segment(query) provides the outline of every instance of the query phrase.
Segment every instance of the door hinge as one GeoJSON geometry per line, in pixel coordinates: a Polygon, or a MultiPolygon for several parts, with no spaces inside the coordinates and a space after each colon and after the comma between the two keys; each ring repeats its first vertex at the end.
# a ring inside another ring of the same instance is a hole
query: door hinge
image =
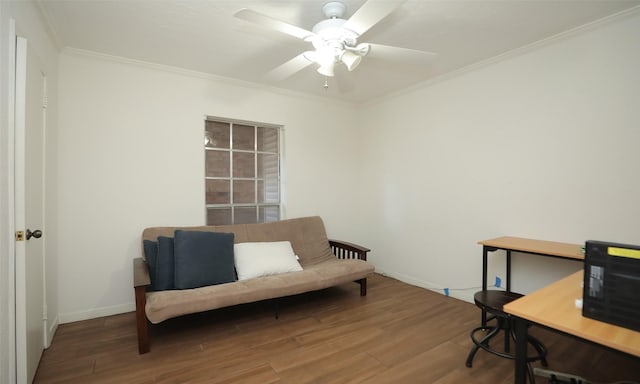
{"type": "Polygon", "coordinates": [[[25,232],[23,231],[16,231],[15,233],[15,237],[16,241],[24,241],[25,239],[25,232]]]}

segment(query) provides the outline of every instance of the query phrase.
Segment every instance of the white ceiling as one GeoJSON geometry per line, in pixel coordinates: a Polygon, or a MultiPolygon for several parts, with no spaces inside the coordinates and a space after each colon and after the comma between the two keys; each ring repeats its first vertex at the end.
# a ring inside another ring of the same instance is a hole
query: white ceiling
{"type": "MultiPolygon", "coordinates": [[[[439,53],[435,59],[426,64],[386,61],[365,56],[359,67],[352,72],[336,70],[336,77],[329,80],[329,89],[323,89],[324,78],[310,66],[287,79],[275,82],[265,79],[266,73],[309,48],[309,44],[290,36],[237,19],[232,15],[238,10],[246,7],[309,30],[324,17],[321,9],[326,0],[255,0],[251,1],[181,0],[37,0],[60,49],[68,47],[170,66],[302,92],[328,96],[356,102],[362,102],[456,70],[639,5],[640,0],[421,0],[408,1],[362,36],[358,41],[377,43],[439,53]]],[[[345,0],[348,17],[363,4],[365,0],[345,0]]]]}

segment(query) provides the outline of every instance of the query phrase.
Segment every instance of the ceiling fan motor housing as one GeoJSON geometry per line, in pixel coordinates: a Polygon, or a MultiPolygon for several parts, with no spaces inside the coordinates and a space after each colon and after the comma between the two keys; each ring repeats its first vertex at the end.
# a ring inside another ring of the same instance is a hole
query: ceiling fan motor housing
{"type": "Polygon", "coordinates": [[[346,22],[346,20],[337,18],[333,18],[331,19],[326,19],[319,22],[313,27],[312,32],[321,37],[323,40],[328,41],[337,40],[348,46],[353,46],[356,44],[358,36],[356,33],[342,27],[346,22]]]}

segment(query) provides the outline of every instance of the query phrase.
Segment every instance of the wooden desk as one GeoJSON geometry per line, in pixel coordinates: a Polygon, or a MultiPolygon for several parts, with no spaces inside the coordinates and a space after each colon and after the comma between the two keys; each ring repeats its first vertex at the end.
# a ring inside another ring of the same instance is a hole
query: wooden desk
{"type": "Polygon", "coordinates": [[[526,341],[527,329],[527,324],[532,322],[571,335],[635,356],[640,358],[640,332],[635,331],[581,316],[583,311],[575,306],[575,300],[582,298],[582,292],[583,270],[510,303],[504,306],[503,311],[516,316],[516,361],[515,384],[522,384],[526,383],[526,371],[527,345],[526,341]]]}
{"type": "Polygon", "coordinates": [[[580,245],[567,243],[538,240],[523,238],[506,236],[487,240],[477,242],[483,246],[483,279],[482,286],[483,290],[487,290],[487,275],[488,253],[501,249],[506,251],[506,290],[511,292],[511,252],[513,251],[536,255],[578,260],[583,262],[584,258],[584,254],[580,245]]]}
{"type": "MultiPolygon", "coordinates": [[[[511,252],[514,251],[533,255],[537,255],[584,261],[584,254],[580,245],[574,244],[548,241],[531,239],[516,237],[505,236],[477,242],[483,246],[483,262],[482,285],[482,290],[487,290],[488,258],[488,253],[500,250],[506,250],[506,291],[511,293],[511,252]]],[[[485,311],[481,311],[481,325],[486,328],[487,320],[487,315],[485,311]]]]}

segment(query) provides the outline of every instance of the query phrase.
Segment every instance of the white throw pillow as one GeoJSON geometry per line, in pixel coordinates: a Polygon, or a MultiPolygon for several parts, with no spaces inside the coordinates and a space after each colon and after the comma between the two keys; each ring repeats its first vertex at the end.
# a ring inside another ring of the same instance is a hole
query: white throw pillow
{"type": "Polygon", "coordinates": [[[234,245],[234,255],[236,271],[238,276],[238,280],[245,280],[258,277],[303,270],[300,265],[289,241],[280,241],[278,242],[257,242],[239,243],[234,245]]]}

